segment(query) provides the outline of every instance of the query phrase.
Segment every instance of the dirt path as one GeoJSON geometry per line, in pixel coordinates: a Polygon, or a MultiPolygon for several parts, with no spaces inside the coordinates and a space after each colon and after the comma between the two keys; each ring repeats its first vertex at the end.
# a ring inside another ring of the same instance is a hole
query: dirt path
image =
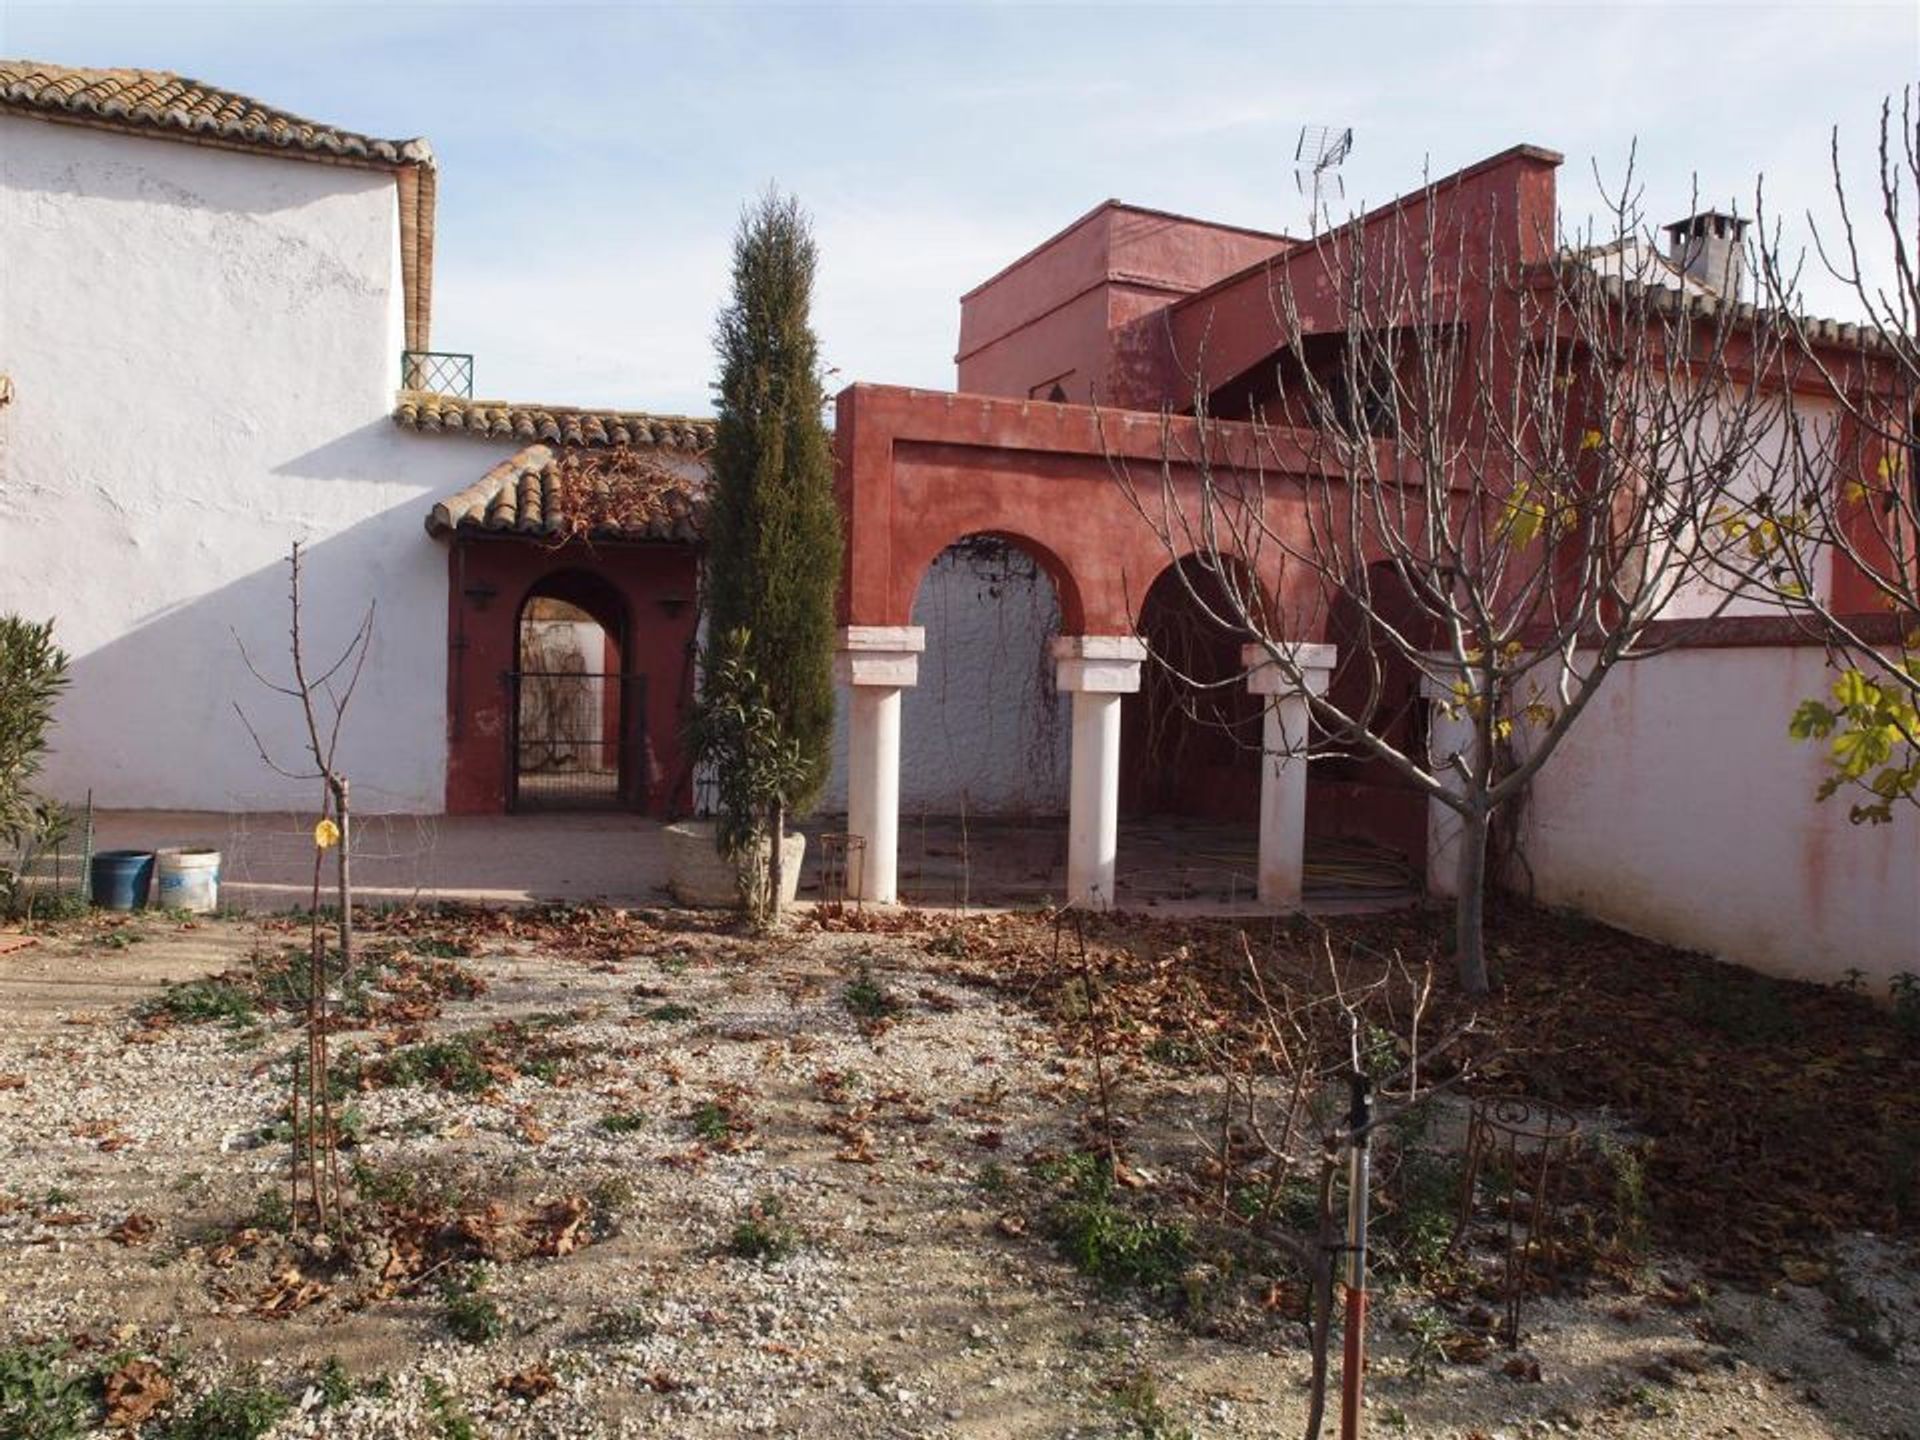
{"type": "MultiPolygon", "coordinates": [[[[483,1283],[503,1333],[478,1345],[451,1337],[445,1300],[429,1285],[351,1309],[332,1296],[279,1320],[257,1313],[271,1275],[208,1256],[280,1180],[287,1147],[269,1134],[280,1103],[285,1028],[190,1023],[144,1030],[130,1012],[161,983],[212,974],[286,938],[232,923],[182,929],[143,921],[141,940],[110,949],[97,929],[0,959],[0,1264],[0,1345],[75,1335],[177,1361],[183,1395],[248,1371],[294,1395],[335,1358],[353,1379],[353,1394],[325,1404],[317,1387],[274,1434],[455,1435],[451,1416],[498,1436],[1285,1436],[1299,1433],[1306,1359],[1295,1330],[1251,1306],[1199,1323],[1158,1302],[1104,1293],[1065,1265],[1039,1233],[1029,1158],[1073,1150],[1091,1077],[1031,1014],[930,957],[920,936],[807,935],[766,944],[665,929],[633,954],[583,960],[508,940],[464,964],[489,982],[485,994],[450,1004],[410,1044],[514,1020],[567,1055],[547,1080],[525,1072],[481,1095],[400,1084],[356,1094],[357,1162],[369,1176],[448,1175],[517,1213],[572,1195],[592,1201],[595,1239],[581,1250],[495,1266],[483,1283]],[[796,1248],[778,1262],[735,1255],[739,1226],[772,1201],[796,1248]],[[155,1234],[130,1246],[109,1237],[130,1213],[151,1218],[155,1234]],[[503,1380],[544,1374],[533,1400],[502,1393],[503,1380]]],[[[1788,1286],[1772,1298],[1723,1292],[1682,1308],[1659,1301],[1655,1273],[1690,1282],[1683,1265],[1657,1263],[1647,1290],[1539,1302],[1527,1324],[1539,1381],[1503,1374],[1503,1354],[1422,1374],[1403,1321],[1418,1306],[1388,1296],[1377,1329],[1372,1430],[1376,1435],[1885,1436],[1920,1435],[1911,1371],[1866,1361],[1833,1333],[1823,1296],[1788,1286]]],[[[1869,1246],[1855,1263],[1904,1298],[1915,1286],[1894,1253],[1869,1246]]],[[[1173,1081],[1128,1096],[1142,1110],[1185,1103],[1173,1081]]],[[[334,1046],[378,1056],[384,1042],[348,1032],[334,1046]]]]}

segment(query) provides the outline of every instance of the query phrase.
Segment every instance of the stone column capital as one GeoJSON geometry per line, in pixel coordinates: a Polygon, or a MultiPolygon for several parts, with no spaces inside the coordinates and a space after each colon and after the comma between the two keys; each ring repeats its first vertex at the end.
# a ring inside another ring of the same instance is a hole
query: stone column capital
{"type": "Polygon", "coordinates": [[[1247,686],[1250,694],[1282,696],[1304,693],[1318,695],[1325,693],[1337,656],[1337,648],[1330,644],[1303,642],[1277,642],[1272,646],[1262,642],[1242,646],[1241,662],[1247,669],[1247,686]],[[1289,666],[1299,671],[1300,683],[1296,684],[1289,673],[1289,666]],[[1287,663],[1283,665],[1273,653],[1277,648],[1287,663]]]}
{"type": "Polygon", "coordinates": [[[834,679],[850,685],[903,688],[917,685],[918,656],[925,648],[925,629],[915,626],[846,626],[839,631],[839,647],[834,659],[834,679]]]}
{"type": "Polygon", "coordinates": [[[1082,693],[1134,693],[1140,689],[1142,664],[1148,653],[1144,642],[1134,635],[1056,636],[1049,647],[1056,663],[1057,688],[1062,691],[1082,693]]]}

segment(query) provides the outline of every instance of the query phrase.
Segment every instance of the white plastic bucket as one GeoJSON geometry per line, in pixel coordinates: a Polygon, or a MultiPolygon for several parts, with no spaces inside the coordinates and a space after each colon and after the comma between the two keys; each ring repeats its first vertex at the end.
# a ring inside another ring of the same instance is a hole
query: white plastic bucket
{"type": "Polygon", "coordinates": [[[159,908],[184,910],[191,913],[207,913],[217,910],[221,856],[218,850],[203,848],[160,849],[157,856],[154,904],[159,908]]]}

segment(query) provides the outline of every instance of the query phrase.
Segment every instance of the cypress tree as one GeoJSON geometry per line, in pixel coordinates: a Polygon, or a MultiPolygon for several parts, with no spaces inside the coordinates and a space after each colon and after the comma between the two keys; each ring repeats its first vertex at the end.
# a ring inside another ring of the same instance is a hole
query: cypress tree
{"type": "Polygon", "coordinates": [[[831,447],[823,416],[825,393],[810,311],[817,256],[809,219],[796,200],[771,190],[743,213],[733,246],[732,300],[720,314],[715,341],[721,368],[716,388],[717,422],[711,469],[707,595],[709,639],[716,644],[743,633],[744,663],[796,758],[769,821],[776,843],[787,813],[804,812],[816,801],[828,775],[835,706],[831,666],[835,643],[835,602],[842,560],[841,524],[834,493],[831,447]]]}

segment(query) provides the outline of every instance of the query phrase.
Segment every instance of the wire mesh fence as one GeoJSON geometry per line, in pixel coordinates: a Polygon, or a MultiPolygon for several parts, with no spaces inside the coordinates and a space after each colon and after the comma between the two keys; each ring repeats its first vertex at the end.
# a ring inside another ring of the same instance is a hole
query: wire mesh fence
{"type": "Polygon", "coordinates": [[[36,821],[14,844],[0,848],[0,911],[28,919],[56,908],[86,905],[90,900],[90,876],[94,845],[94,821],[91,797],[80,806],[43,805],[36,821]]]}

